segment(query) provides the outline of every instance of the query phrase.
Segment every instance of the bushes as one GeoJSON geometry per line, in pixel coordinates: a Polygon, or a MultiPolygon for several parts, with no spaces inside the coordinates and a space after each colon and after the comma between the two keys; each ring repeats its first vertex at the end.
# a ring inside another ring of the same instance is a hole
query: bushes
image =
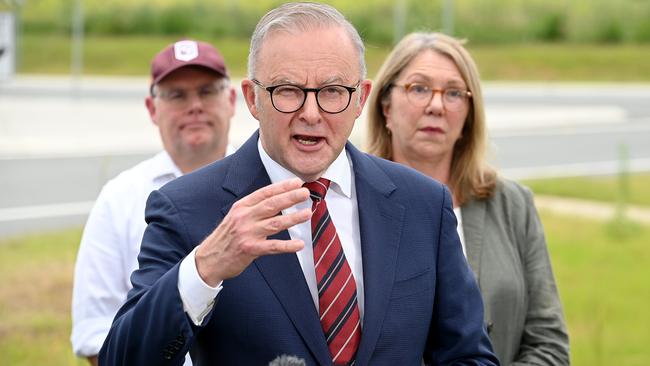
{"type": "MultiPolygon", "coordinates": [[[[650,42],[650,1],[622,0],[615,2],[604,0],[576,0],[569,2],[562,0],[455,0],[453,4],[455,35],[468,38],[473,44],[538,41],[549,42],[566,41],[611,43],[624,42],[650,42]]],[[[233,0],[161,0],[154,2],[143,0],[83,0],[86,32],[91,35],[197,35],[205,38],[223,36],[249,38],[258,19],[268,10],[282,1],[276,0],[258,0],[254,2],[240,2],[233,0]]],[[[328,0],[337,7],[355,24],[366,41],[379,45],[389,45],[394,42],[395,0],[359,0],[355,2],[328,0]]],[[[37,1],[25,1],[21,13],[23,31],[31,33],[69,33],[74,0],[42,0],[37,1]]],[[[442,29],[442,10],[445,0],[403,0],[406,8],[405,31],[442,29]]]]}

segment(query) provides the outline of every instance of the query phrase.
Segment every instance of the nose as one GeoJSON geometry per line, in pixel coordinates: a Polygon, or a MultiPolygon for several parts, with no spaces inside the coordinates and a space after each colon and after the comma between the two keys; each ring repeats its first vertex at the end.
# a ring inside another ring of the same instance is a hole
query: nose
{"type": "Polygon", "coordinates": [[[306,99],[302,107],[299,111],[299,118],[309,123],[315,123],[319,121],[320,117],[321,111],[318,105],[315,92],[307,92],[306,99]]]}
{"type": "Polygon", "coordinates": [[[201,97],[198,93],[188,93],[187,98],[186,105],[190,112],[190,113],[195,112],[202,110],[203,105],[203,101],[201,97]]]}
{"type": "Polygon", "coordinates": [[[433,94],[431,99],[426,109],[431,112],[436,113],[440,113],[445,110],[444,109],[443,95],[443,91],[439,90],[433,90],[432,92],[433,94]]]}

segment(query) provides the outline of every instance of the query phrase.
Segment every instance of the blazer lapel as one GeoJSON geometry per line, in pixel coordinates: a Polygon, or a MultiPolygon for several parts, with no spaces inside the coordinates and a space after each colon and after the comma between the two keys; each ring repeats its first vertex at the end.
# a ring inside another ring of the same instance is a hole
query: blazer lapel
{"type": "MultiPolygon", "coordinates": [[[[305,343],[320,364],[327,365],[331,363],[329,352],[314,304],[296,254],[290,254],[270,255],[257,258],[253,263],[257,268],[268,285],[274,293],[303,339],[305,343]]],[[[233,155],[235,159],[224,180],[223,188],[236,196],[232,203],[256,190],[271,183],[267,173],[259,157],[257,146],[258,134],[257,132],[233,155]]],[[[272,239],[289,240],[290,236],[286,230],[270,237],[272,239]]],[[[230,210],[231,206],[227,206],[222,209],[224,216],[230,210]]]]}
{"type": "MultiPolygon", "coordinates": [[[[293,324],[316,359],[323,365],[331,364],[331,358],[317,312],[296,255],[294,253],[260,257],[253,262],[255,264],[287,313],[293,324]]],[[[271,237],[273,239],[289,240],[289,234],[285,231],[271,237]]]]}
{"type": "Polygon", "coordinates": [[[461,207],[462,223],[468,262],[477,280],[480,284],[480,264],[481,252],[483,245],[483,233],[485,222],[486,200],[473,200],[461,207]]]}
{"type": "Polygon", "coordinates": [[[390,178],[367,156],[349,144],[347,148],[351,156],[354,168],[356,190],[358,207],[363,269],[364,293],[364,316],[361,341],[356,357],[357,363],[363,365],[368,363],[376,345],[387,309],[394,281],[396,262],[405,207],[392,201],[389,196],[396,188],[390,178]]]}

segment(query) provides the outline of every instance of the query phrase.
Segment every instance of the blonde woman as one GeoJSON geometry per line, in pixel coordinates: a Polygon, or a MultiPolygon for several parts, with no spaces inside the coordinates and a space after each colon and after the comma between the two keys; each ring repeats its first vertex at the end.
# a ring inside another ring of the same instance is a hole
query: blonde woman
{"type": "Polygon", "coordinates": [[[485,307],[485,323],[496,353],[503,365],[569,365],[569,341],[542,227],[530,191],[517,183],[500,178],[485,161],[486,131],[483,100],[477,67],[460,40],[438,33],[414,33],[405,37],[390,54],[378,73],[369,102],[369,121],[368,150],[375,155],[407,165],[447,185],[451,189],[463,250],[479,284],[485,307]]]}

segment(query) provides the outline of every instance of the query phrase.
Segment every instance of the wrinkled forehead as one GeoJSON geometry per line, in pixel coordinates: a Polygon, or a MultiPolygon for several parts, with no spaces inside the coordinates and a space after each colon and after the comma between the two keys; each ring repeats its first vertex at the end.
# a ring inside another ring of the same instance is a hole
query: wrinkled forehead
{"type": "Polygon", "coordinates": [[[307,29],[281,29],[267,35],[261,45],[257,58],[257,76],[276,78],[290,75],[317,76],[318,82],[327,81],[357,81],[360,77],[359,52],[343,27],[342,26],[325,26],[311,27],[307,29]]]}

